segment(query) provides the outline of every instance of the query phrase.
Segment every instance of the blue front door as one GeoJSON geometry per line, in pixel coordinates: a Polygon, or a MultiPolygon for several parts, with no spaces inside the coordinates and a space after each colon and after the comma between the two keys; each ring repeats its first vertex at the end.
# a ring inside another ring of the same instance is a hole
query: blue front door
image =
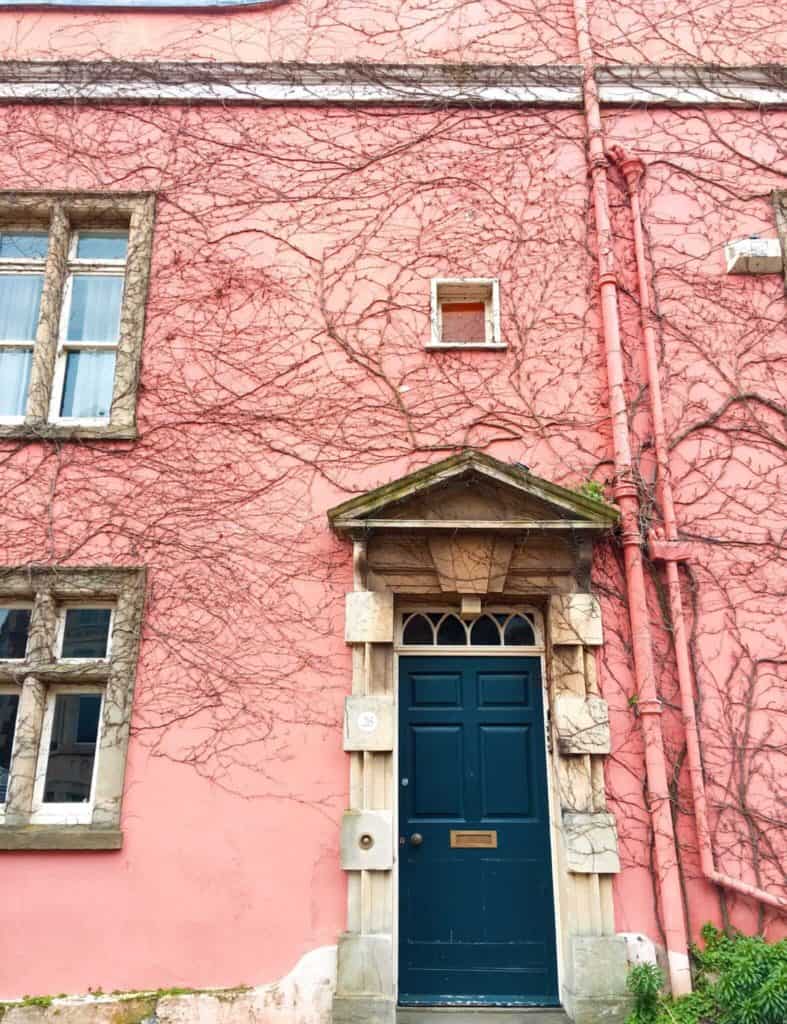
{"type": "Polygon", "coordinates": [[[539,658],[532,657],[401,656],[400,661],[399,837],[400,841],[399,1002],[404,1005],[558,1005],[554,911],[549,836],[545,743],[539,658]]]}

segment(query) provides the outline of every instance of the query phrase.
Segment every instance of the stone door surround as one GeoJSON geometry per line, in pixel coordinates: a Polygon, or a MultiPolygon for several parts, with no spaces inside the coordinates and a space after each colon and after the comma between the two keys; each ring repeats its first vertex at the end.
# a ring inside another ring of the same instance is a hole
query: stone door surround
{"type": "Polygon", "coordinates": [[[353,542],[354,590],[347,595],[345,641],[352,646],[352,692],[345,702],[344,745],[350,759],[350,805],[341,822],[341,865],[348,875],[348,926],[339,940],[337,989],[333,1006],[333,1023],[393,1024],[396,1017],[395,919],[396,907],[396,696],[397,618],[403,606],[450,607],[469,615],[487,606],[537,609],[542,617],[545,699],[549,710],[551,825],[558,926],[561,1001],[576,1024],[587,1024],[603,1012],[607,1021],[622,1020],[625,1013],[625,941],[614,934],[612,875],[619,870],[615,819],[606,809],[603,760],[610,748],[608,712],[597,685],[596,650],[604,643],[599,604],[588,587],[592,544],[616,526],[615,508],[573,492],[482,453],[467,451],[347,502],[328,512],[332,529],[353,542]]]}

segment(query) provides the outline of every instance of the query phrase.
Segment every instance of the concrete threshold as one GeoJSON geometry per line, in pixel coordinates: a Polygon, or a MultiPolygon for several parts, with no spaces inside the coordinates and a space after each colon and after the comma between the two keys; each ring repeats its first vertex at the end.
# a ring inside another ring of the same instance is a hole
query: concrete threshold
{"type": "Polygon", "coordinates": [[[397,1012],[397,1024],[570,1024],[570,1020],[561,1008],[548,1008],[538,1007],[528,1008],[468,1007],[398,1007],[397,1012]]]}

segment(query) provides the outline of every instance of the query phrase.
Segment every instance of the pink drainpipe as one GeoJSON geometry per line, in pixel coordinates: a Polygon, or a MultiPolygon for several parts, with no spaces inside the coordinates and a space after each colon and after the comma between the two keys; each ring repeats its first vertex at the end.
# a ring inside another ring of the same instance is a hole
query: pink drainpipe
{"type": "Polygon", "coordinates": [[[653,327],[639,190],[645,166],[640,159],[629,155],[620,147],[610,147],[610,156],[624,176],[630,197],[641,311],[642,331],[646,354],[648,381],[658,473],[659,494],[662,506],[664,525],[663,533],[652,532],[650,539],[651,556],[665,563],[687,753],[702,871],[710,881],[776,908],[787,910],[787,900],[716,870],[709,825],[698,729],[695,713],[693,677],[689,655],[688,637],[682,602],[678,564],[690,556],[690,545],[679,541],[672,486],[658,363],[655,332],[653,327]]]}
{"type": "Polygon", "coordinates": [[[687,933],[683,907],[661,724],[662,706],[657,694],[639,523],[639,500],[632,469],[632,458],[625,393],[615,262],[608,199],[607,166],[597,84],[594,75],[594,64],[586,0],[574,0],[579,57],[583,67],[583,93],[598,244],[599,284],[606,357],[616,481],[614,491],[621,513],[623,550],[639,714],[644,739],[648,802],[652,826],[659,910],[666,943],[671,988],[675,996],[691,991],[687,933]]]}

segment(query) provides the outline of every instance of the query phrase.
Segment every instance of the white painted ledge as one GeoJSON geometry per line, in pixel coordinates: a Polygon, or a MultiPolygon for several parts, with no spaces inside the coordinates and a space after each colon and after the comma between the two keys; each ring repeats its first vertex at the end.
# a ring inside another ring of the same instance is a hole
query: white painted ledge
{"type": "MultiPolygon", "coordinates": [[[[169,103],[309,104],[431,106],[563,106],[582,107],[581,67],[574,65],[431,65],[266,63],[260,64],[187,61],[134,62],[122,61],[7,61],[0,67],[0,102],[78,100],[87,103],[137,101],[169,103]]],[[[645,65],[600,67],[596,72],[602,104],[616,106],[728,106],[787,107],[787,67],[780,65],[732,68],[645,65]]]]}

